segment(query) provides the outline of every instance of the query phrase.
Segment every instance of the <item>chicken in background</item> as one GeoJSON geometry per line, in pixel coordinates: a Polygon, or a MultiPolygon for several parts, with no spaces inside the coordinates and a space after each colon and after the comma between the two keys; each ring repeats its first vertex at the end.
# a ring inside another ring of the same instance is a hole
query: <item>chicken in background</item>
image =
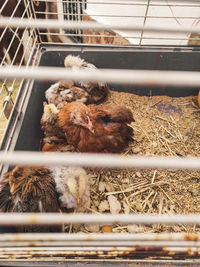
{"type": "MultiPolygon", "coordinates": [[[[18,166],[9,172],[3,175],[3,179],[2,186],[0,192],[0,212],[17,212],[21,213],[26,212],[60,212],[58,197],[55,186],[56,186],[55,182],[49,169],[40,167],[20,167],[18,166]]],[[[21,225],[16,227],[18,232],[64,232],[64,225],[21,225]]]]}
{"type": "MultiPolygon", "coordinates": [[[[86,91],[89,94],[90,98],[90,104],[94,104],[102,102],[107,96],[109,92],[109,88],[107,84],[103,82],[88,82],[90,81],[80,82],[76,81],[75,84],[76,86],[80,87],[86,91]]],[[[65,58],[64,63],[65,67],[74,70],[79,70],[77,69],[86,70],[91,72],[93,71],[97,71],[97,68],[92,64],[87,62],[83,59],[82,59],[78,56],[69,55],[65,58]]]]}
{"type": "Polygon", "coordinates": [[[60,109],[66,104],[75,101],[81,102],[86,104],[90,102],[90,97],[88,93],[84,90],[81,88],[74,86],[74,84],[72,81],[62,80],[50,86],[50,88],[46,90],[45,95],[46,98],[49,104],[53,104],[59,109],[60,109]]]}
{"type": "Polygon", "coordinates": [[[44,103],[44,111],[40,122],[41,126],[41,130],[42,129],[44,134],[43,143],[46,144],[46,143],[49,144],[53,143],[54,144],[66,143],[64,132],[62,130],[58,125],[58,115],[59,111],[54,104],[47,104],[45,101],[44,103]]]}
{"type": "Polygon", "coordinates": [[[59,197],[60,205],[61,209],[64,209],[64,211],[69,209],[73,209],[78,212],[82,212],[86,210],[90,205],[90,190],[89,177],[86,173],[86,172],[83,168],[75,167],[59,167],[55,168],[51,168],[56,185],[56,189],[60,196],[59,197]]]}
{"type": "Polygon", "coordinates": [[[132,112],[128,108],[119,106],[93,105],[89,105],[87,106],[81,103],[77,102],[73,102],[64,106],[61,110],[58,115],[58,124],[62,129],[66,136],[67,143],[75,147],[81,152],[93,152],[116,153],[120,152],[128,145],[129,141],[132,141],[133,131],[131,127],[127,125],[133,122],[134,120],[132,112]]]}

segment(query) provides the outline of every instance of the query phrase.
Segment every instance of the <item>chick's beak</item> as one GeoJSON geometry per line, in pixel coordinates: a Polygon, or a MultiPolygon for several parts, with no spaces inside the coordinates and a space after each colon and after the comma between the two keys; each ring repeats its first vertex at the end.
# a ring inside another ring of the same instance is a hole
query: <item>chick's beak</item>
{"type": "Polygon", "coordinates": [[[92,123],[89,117],[90,116],[87,116],[88,122],[87,127],[89,131],[93,134],[94,134],[93,124],[92,123]]]}
{"type": "Polygon", "coordinates": [[[15,188],[14,184],[10,186],[10,190],[11,194],[13,194],[15,190],[15,188]]]}
{"type": "Polygon", "coordinates": [[[77,206],[81,205],[80,204],[80,197],[78,195],[77,200],[77,206]]]}

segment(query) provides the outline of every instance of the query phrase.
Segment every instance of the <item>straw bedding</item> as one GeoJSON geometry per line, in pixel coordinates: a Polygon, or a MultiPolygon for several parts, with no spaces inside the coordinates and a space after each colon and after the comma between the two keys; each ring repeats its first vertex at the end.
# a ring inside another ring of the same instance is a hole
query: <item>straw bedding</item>
{"type": "MultiPolygon", "coordinates": [[[[0,146],[1,144],[3,133],[5,129],[7,123],[7,119],[5,115],[4,114],[0,120],[0,146]]],[[[7,92],[5,88],[5,86],[4,85],[2,92],[0,94],[0,113],[3,108],[4,102],[4,100],[8,93],[7,92]]],[[[12,94],[12,97],[14,103],[20,84],[20,82],[15,82],[14,85],[14,90],[12,94]]],[[[8,82],[10,81],[6,82],[6,86],[8,89],[11,85],[12,87],[12,82],[8,82]]],[[[3,83],[1,81],[0,84],[0,90],[1,88],[3,83]]]]}
{"type": "MultiPolygon", "coordinates": [[[[132,213],[177,214],[200,213],[200,172],[196,171],[168,170],[158,170],[152,169],[148,170],[134,169],[111,169],[91,170],[91,205],[87,212],[98,213],[132,213]]],[[[173,98],[166,96],[155,96],[151,97],[139,96],[133,94],[121,92],[112,91],[105,103],[111,105],[124,105],[133,111],[135,122],[131,124],[134,130],[134,140],[122,154],[127,154],[149,156],[168,156],[183,157],[200,156],[200,148],[199,144],[200,130],[200,110],[197,104],[197,96],[173,98]]],[[[193,225],[176,225],[172,226],[162,225],[115,225],[104,227],[97,225],[78,225],[74,226],[67,226],[66,232],[98,232],[102,231],[125,232],[179,232],[183,231],[190,232],[197,232],[200,230],[199,226],[193,225]]]]}

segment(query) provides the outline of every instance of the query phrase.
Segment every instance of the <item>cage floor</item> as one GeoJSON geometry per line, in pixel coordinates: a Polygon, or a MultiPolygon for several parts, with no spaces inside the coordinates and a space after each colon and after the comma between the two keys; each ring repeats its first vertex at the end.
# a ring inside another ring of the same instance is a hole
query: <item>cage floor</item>
{"type": "MultiPolygon", "coordinates": [[[[196,171],[168,170],[156,170],[152,169],[148,170],[134,169],[130,170],[104,169],[99,170],[89,170],[92,174],[91,185],[91,205],[87,212],[101,213],[105,212],[130,213],[136,213],[177,214],[200,213],[200,172],[196,171]]],[[[110,95],[104,103],[111,105],[115,104],[120,105],[124,105],[133,111],[135,122],[131,124],[134,130],[134,140],[123,153],[128,154],[152,156],[174,156],[178,157],[187,156],[200,156],[200,148],[199,144],[200,130],[200,110],[197,104],[197,96],[173,98],[166,96],[155,96],[151,97],[139,96],[133,94],[121,92],[111,91],[110,95]]],[[[183,231],[190,232],[196,232],[200,231],[199,226],[173,225],[175,226],[159,225],[144,226],[136,225],[113,225],[105,228],[98,225],[78,225],[71,227],[67,226],[66,232],[97,232],[101,231],[126,232],[179,232],[183,231]]]]}

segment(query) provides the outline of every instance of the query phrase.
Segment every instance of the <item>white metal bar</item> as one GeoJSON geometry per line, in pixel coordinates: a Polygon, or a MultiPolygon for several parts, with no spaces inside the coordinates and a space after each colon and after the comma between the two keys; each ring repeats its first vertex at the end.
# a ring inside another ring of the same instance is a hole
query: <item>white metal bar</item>
{"type": "Polygon", "coordinates": [[[38,20],[24,18],[23,20],[22,20],[18,18],[12,18],[11,20],[5,17],[1,17],[0,19],[0,23],[2,27],[7,27],[5,26],[13,27],[26,28],[24,27],[33,28],[38,28],[43,29],[41,28],[56,29],[60,28],[65,29],[89,29],[108,30],[113,29],[118,30],[135,31],[139,31],[143,30],[146,32],[170,33],[174,33],[179,34],[184,33],[188,34],[189,33],[194,33],[198,34],[200,31],[200,27],[198,26],[192,28],[190,27],[181,27],[183,28],[177,27],[165,27],[155,26],[157,27],[149,26],[144,26],[144,27],[136,25],[124,24],[114,24],[114,23],[107,25],[94,22],[81,22],[62,21],[46,19],[36,19],[38,20]]]}
{"type": "Polygon", "coordinates": [[[46,241],[73,241],[122,241],[120,240],[129,241],[150,241],[154,240],[159,241],[165,241],[169,240],[174,241],[200,241],[200,234],[175,233],[118,233],[64,233],[20,233],[15,234],[0,234],[0,242],[5,241],[5,242],[14,241],[18,242],[23,241],[35,241],[39,240],[46,241]]]}
{"type": "MultiPolygon", "coordinates": [[[[90,16],[91,17],[106,17],[123,18],[144,18],[144,16],[140,15],[125,15],[127,14],[119,15],[114,15],[110,13],[110,14],[91,14],[91,12],[88,16],[88,14],[81,14],[82,15],[80,16],[86,17],[90,16]]],[[[58,15],[69,15],[73,16],[74,14],[75,13],[61,12],[56,12],[38,11],[33,12],[36,14],[41,14],[58,15]]],[[[163,19],[171,19],[174,17],[170,16],[157,16],[147,15],[146,18],[163,19]]],[[[199,19],[199,16],[176,16],[176,19],[199,19]]],[[[77,16],[80,15],[80,13],[78,13],[77,16]]],[[[198,6],[199,8],[200,6],[200,5],[198,6]]],[[[149,5],[150,7],[150,4],[149,5]]]]}
{"type": "Polygon", "coordinates": [[[0,14],[1,14],[4,8],[8,2],[10,0],[6,0],[6,2],[5,0],[2,6],[0,9],[0,14]]]}
{"type": "MultiPolygon", "coordinates": [[[[148,13],[149,8],[150,0],[147,0],[147,3],[145,13],[143,19],[144,19],[143,22],[143,29],[145,27],[146,23],[146,21],[148,13]]],[[[144,30],[141,30],[140,41],[139,42],[139,46],[141,46],[144,32],[146,30],[142,29],[144,30]]]]}
{"type": "Polygon", "coordinates": [[[69,166],[106,167],[110,168],[114,167],[123,168],[147,168],[154,169],[152,168],[165,169],[200,169],[200,158],[196,157],[186,158],[164,157],[148,157],[126,156],[110,154],[80,153],[55,153],[29,152],[24,152],[0,152],[0,160],[2,163],[13,164],[33,165],[58,166],[65,165],[69,166]]]}
{"type": "Polygon", "coordinates": [[[113,247],[117,246],[124,247],[145,247],[178,247],[182,248],[186,247],[188,248],[195,247],[199,247],[200,249],[200,242],[198,241],[177,241],[171,240],[157,241],[155,240],[149,241],[121,240],[116,241],[112,240],[108,241],[104,240],[96,241],[79,241],[81,240],[73,241],[68,241],[66,236],[66,240],[62,241],[53,241],[51,240],[47,241],[43,241],[43,239],[37,240],[33,242],[34,241],[9,241],[11,242],[4,241],[0,242],[0,248],[3,247],[3,248],[8,247],[25,247],[30,246],[30,244],[35,247],[56,247],[64,247],[68,250],[73,250],[78,248],[76,247],[85,247],[85,250],[87,250],[87,247],[92,247],[90,246],[97,247],[113,247]]]}
{"type": "MultiPolygon", "coordinates": [[[[123,1],[123,2],[119,0],[117,2],[116,0],[112,1],[113,0],[107,1],[94,1],[96,0],[89,2],[89,4],[126,4],[131,5],[129,4],[136,5],[146,5],[146,1],[145,0],[141,1],[141,3],[136,2],[136,4],[133,0],[129,0],[123,1]]],[[[176,0],[178,6],[183,3],[187,3],[189,4],[194,3],[199,3],[199,0],[176,0]],[[179,3],[180,1],[180,4],[179,3]]],[[[55,0],[40,0],[37,2],[55,2],[55,0]]],[[[69,0],[57,0],[57,2],[61,2],[65,3],[69,1],[69,0]]],[[[70,4],[71,3],[76,3],[76,0],[70,0],[70,4]]],[[[154,2],[160,2],[162,1],[160,0],[154,0],[154,2]]],[[[165,3],[161,5],[166,5],[165,3]]],[[[171,6],[171,1],[170,4],[171,6]]],[[[34,0],[36,1],[38,0],[34,0]]],[[[154,3],[156,4],[158,3],[154,3]]],[[[153,3],[152,5],[154,5],[153,3]]]]}
{"type": "MultiPolygon", "coordinates": [[[[57,36],[64,36],[68,37],[70,36],[75,37],[73,36],[90,37],[99,37],[99,35],[95,34],[86,34],[78,33],[80,34],[70,33],[59,33],[49,32],[50,35],[57,36]]],[[[184,40],[188,40],[188,38],[187,37],[183,38],[173,37],[159,37],[159,40],[176,40],[180,41],[184,40]]],[[[100,36],[104,38],[112,38],[119,39],[123,37],[121,36],[111,35],[107,35],[101,34],[100,36]]],[[[145,37],[143,36],[142,40],[158,40],[158,37],[154,37],[150,36],[150,37],[145,36],[145,37]]],[[[135,40],[139,39],[139,37],[133,36],[127,36],[122,38],[126,39],[128,38],[137,39],[135,40]]],[[[197,38],[192,38],[193,41],[199,41],[200,39],[200,37],[195,37],[197,38]]],[[[46,33],[44,33],[40,32],[40,35],[46,35],[46,33]]],[[[45,43],[44,41],[43,43],[45,43]]],[[[46,43],[48,43],[47,41],[46,43]]]]}
{"type": "MultiPolygon", "coordinates": [[[[148,36],[150,37],[145,36],[145,38],[143,35],[143,40],[170,40],[185,41],[189,39],[186,36],[185,38],[181,37],[180,38],[176,37],[159,37],[148,36]]],[[[49,32],[50,35],[59,36],[63,36],[70,37],[68,36],[76,37],[74,36],[91,37],[99,37],[99,35],[97,34],[84,34],[78,33],[80,34],[70,33],[59,33],[49,32]]],[[[107,35],[101,34],[100,36],[104,38],[112,38],[119,39],[123,37],[121,36],[111,35],[107,35]]],[[[139,36],[127,36],[122,38],[126,39],[131,38],[136,40],[139,39],[139,36]]],[[[195,37],[197,38],[192,38],[193,41],[199,41],[200,39],[200,37],[195,37]]],[[[46,33],[44,33],[40,32],[40,35],[46,35],[46,33]]],[[[49,43],[47,42],[42,42],[45,43],[49,43]]],[[[53,44],[52,41],[51,44],[53,44]]],[[[58,44],[57,42],[56,44],[58,44]]],[[[123,45],[122,43],[121,45],[123,45]]]]}
{"type": "MultiPolygon", "coordinates": [[[[115,256],[115,252],[120,251],[133,251],[132,247],[120,247],[118,246],[113,248],[109,247],[94,247],[90,246],[85,248],[86,247],[82,247],[78,246],[75,250],[75,248],[71,248],[47,247],[35,247],[32,246],[28,247],[22,248],[18,247],[14,248],[13,247],[4,249],[5,248],[0,248],[0,253],[4,253],[5,255],[19,252],[19,257],[25,253],[25,256],[30,256],[32,259],[32,253],[30,252],[39,252],[37,253],[41,255],[41,257],[45,254],[46,256],[47,252],[49,255],[56,256],[59,254],[63,253],[63,256],[67,256],[67,254],[71,251],[75,252],[72,254],[79,254],[83,256],[85,255],[80,252],[86,251],[90,252],[85,256],[89,255],[93,255],[93,256],[97,255],[96,251],[107,251],[112,250],[113,253],[112,256],[115,256]],[[59,253],[56,252],[59,251],[59,253]]],[[[172,250],[177,252],[180,251],[187,251],[188,249],[189,248],[171,247],[166,247],[165,251],[169,251],[172,250]]],[[[194,251],[199,252],[199,248],[191,248],[191,252],[194,251]]],[[[55,258],[50,257],[49,261],[51,261],[55,258]]],[[[10,260],[12,259],[11,257],[10,260]]]]}
{"type": "Polygon", "coordinates": [[[85,214],[78,213],[76,214],[64,213],[7,213],[0,213],[0,225],[9,225],[32,224],[53,224],[57,225],[62,224],[79,224],[77,223],[86,224],[109,224],[113,223],[126,224],[171,224],[200,224],[200,214],[176,215],[168,215],[164,214],[160,215],[150,214],[116,214],[118,215],[110,214],[90,214],[83,213],[85,214]]]}
{"type": "Polygon", "coordinates": [[[55,153],[29,152],[25,152],[21,151],[19,152],[0,152],[0,162],[3,163],[15,165],[25,165],[64,166],[62,165],[69,166],[99,167],[112,168],[142,168],[155,169],[153,168],[162,169],[180,169],[184,170],[188,169],[193,170],[193,169],[200,170],[200,157],[186,158],[164,157],[144,157],[117,155],[112,154],[80,153],[55,153]]]}
{"type": "Polygon", "coordinates": [[[0,78],[18,78],[42,80],[46,79],[51,80],[55,80],[57,81],[63,79],[89,81],[100,81],[112,83],[117,84],[124,84],[147,85],[157,86],[159,85],[180,86],[189,87],[200,86],[200,77],[199,72],[185,71],[174,71],[140,70],[135,70],[113,69],[100,69],[89,72],[85,70],[70,70],[65,68],[45,67],[28,67],[30,68],[23,67],[19,68],[15,66],[9,67],[3,65],[0,69],[0,78]]]}
{"type": "MultiPolygon", "coordinates": [[[[125,6],[145,6],[147,5],[146,2],[144,3],[122,2],[123,1],[117,2],[101,2],[94,1],[89,3],[89,4],[106,5],[125,6]]],[[[183,3],[172,4],[170,3],[170,6],[173,7],[199,7],[200,5],[197,3],[199,3],[199,0],[198,1],[198,2],[194,2],[194,4],[190,4],[192,3],[192,1],[187,3],[181,4],[183,3]]],[[[168,7],[169,5],[169,4],[162,3],[164,4],[158,3],[150,3],[149,7],[150,6],[155,6],[157,7],[162,6],[168,7]]],[[[57,3],[66,3],[66,1],[58,0],[57,1],[57,3]]],[[[48,0],[49,3],[56,1],[54,0],[48,0]]],[[[46,0],[41,0],[37,2],[46,2],[46,0]]],[[[75,1],[70,1],[70,3],[75,3],[75,1]]]]}
{"type": "MultiPolygon", "coordinates": [[[[40,257],[47,254],[54,256],[56,256],[58,253],[59,250],[59,254],[63,253],[63,256],[67,255],[67,251],[68,253],[71,251],[77,251],[80,253],[84,251],[91,251],[91,254],[95,255],[96,253],[92,252],[95,250],[97,251],[100,250],[109,251],[110,249],[110,247],[101,247],[95,248],[90,246],[90,247],[79,247],[75,249],[76,248],[61,248],[57,247],[49,248],[44,247],[40,246],[42,247],[24,247],[26,248],[20,247],[22,248],[18,247],[14,248],[13,247],[9,248],[0,248],[0,253],[2,253],[3,252],[5,256],[9,253],[9,254],[13,252],[14,253],[18,252],[19,254],[19,256],[25,254],[24,256],[29,256],[26,254],[30,254],[27,252],[35,252],[40,251],[40,257]]],[[[127,251],[132,250],[132,248],[116,247],[115,250],[118,251],[120,250],[125,251],[125,250],[127,251]]],[[[52,262],[52,257],[51,260],[52,262]]]]}
{"type": "MultiPolygon", "coordinates": [[[[112,256],[116,256],[114,252],[121,251],[133,251],[132,247],[120,247],[118,246],[114,248],[104,246],[102,247],[91,247],[93,246],[85,247],[81,247],[79,246],[75,248],[73,247],[60,248],[58,247],[35,247],[31,246],[33,247],[24,247],[26,248],[21,247],[1,248],[0,249],[0,256],[2,256],[1,252],[2,253],[6,256],[14,253],[18,253],[19,254],[14,256],[30,256],[32,259],[32,253],[37,252],[40,256],[40,258],[45,255],[46,256],[50,256],[56,257],[59,253],[61,257],[62,252],[64,257],[65,256],[71,252],[75,252],[73,254],[81,255],[84,256],[83,251],[88,251],[87,255],[93,255],[93,256],[97,255],[96,251],[108,251],[112,250],[113,252],[112,256]]],[[[187,248],[176,248],[178,249],[187,251],[187,248]]],[[[49,260],[52,261],[54,258],[51,257],[49,260]]],[[[195,250],[198,248],[193,248],[191,249],[195,250]]],[[[3,259],[1,258],[0,258],[1,261],[3,259]]],[[[168,249],[167,247],[166,250],[168,249]]]]}

